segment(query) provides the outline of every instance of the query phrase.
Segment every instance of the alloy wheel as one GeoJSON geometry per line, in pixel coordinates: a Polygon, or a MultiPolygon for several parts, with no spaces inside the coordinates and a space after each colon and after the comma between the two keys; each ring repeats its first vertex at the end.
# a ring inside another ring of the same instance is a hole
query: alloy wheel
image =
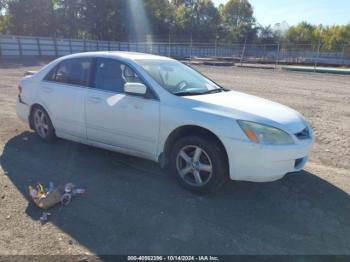
{"type": "Polygon", "coordinates": [[[200,187],[208,183],[212,176],[213,170],[212,162],[205,150],[198,146],[194,145],[187,145],[180,150],[177,155],[176,159],[176,163],[177,171],[180,176],[188,185],[200,187]]]}
{"type": "Polygon", "coordinates": [[[34,123],[35,129],[40,137],[45,138],[48,136],[49,129],[48,118],[45,112],[41,109],[36,109],[34,113],[34,123]]]}

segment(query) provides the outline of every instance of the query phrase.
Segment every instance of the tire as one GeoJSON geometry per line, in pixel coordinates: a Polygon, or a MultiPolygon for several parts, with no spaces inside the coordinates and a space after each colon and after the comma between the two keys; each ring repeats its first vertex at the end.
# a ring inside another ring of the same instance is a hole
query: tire
{"type": "Polygon", "coordinates": [[[35,106],[32,111],[31,116],[32,126],[39,138],[46,142],[50,142],[54,140],[56,138],[55,133],[55,131],[50,118],[49,116],[43,107],[39,106],[35,106]]]}
{"type": "Polygon", "coordinates": [[[209,137],[187,136],[177,140],[172,148],[170,159],[170,167],[171,171],[176,177],[181,185],[185,188],[195,193],[206,194],[217,190],[228,179],[228,170],[223,149],[219,146],[217,142],[209,137]]]}

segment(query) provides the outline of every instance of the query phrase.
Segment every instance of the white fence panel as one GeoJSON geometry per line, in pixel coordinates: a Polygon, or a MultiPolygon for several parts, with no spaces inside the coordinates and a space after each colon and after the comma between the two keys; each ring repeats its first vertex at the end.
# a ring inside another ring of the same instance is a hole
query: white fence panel
{"type": "Polygon", "coordinates": [[[73,53],[93,51],[128,51],[149,53],[178,58],[191,58],[195,56],[202,57],[214,57],[212,56],[238,58],[242,61],[247,62],[262,62],[275,63],[282,62],[317,64],[350,65],[350,46],[345,46],[338,52],[317,52],[316,48],[309,45],[298,45],[258,44],[249,44],[245,45],[241,43],[225,44],[205,43],[182,43],[156,42],[152,43],[148,42],[125,42],[89,40],[77,39],[57,39],[50,37],[17,36],[7,35],[0,35],[0,58],[37,57],[43,57],[47,56],[52,57],[58,57],[73,53]]]}

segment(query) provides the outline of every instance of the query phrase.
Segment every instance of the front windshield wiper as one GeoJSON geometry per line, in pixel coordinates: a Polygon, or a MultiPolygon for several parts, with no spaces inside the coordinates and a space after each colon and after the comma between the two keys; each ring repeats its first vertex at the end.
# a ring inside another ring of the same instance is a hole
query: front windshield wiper
{"type": "Polygon", "coordinates": [[[209,90],[202,92],[187,91],[183,91],[172,93],[175,95],[179,96],[183,96],[200,95],[209,94],[221,92],[224,90],[221,89],[212,89],[214,90],[209,90]]]}
{"type": "Polygon", "coordinates": [[[224,90],[220,88],[216,89],[214,89],[203,92],[200,94],[209,94],[223,92],[224,90]]]}
{"type": "Polygon", "coordinates": [[[203,94],[201,92],[185,91],[179,91],[181,92],[177,92],[173,93],[174,95],[181,96],[190,96],[203,94]]]}

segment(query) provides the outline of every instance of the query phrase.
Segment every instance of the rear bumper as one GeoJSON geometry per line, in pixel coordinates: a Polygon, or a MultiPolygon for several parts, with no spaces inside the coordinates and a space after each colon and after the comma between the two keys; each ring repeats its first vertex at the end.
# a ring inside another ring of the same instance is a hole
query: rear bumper
{"type": "Polygon", "coordinates": [[[18,96],[16,104],[16,108],[17,116],[23,121],[27,123],[29,122],[30,106],[21,100],[20,96],[18,96]]]}
{"type": "Polygon", "coordinates": [[[229,162],[230,178],[233,180],[237,180],[257,182],[267,182],[281,179],[286,173],[299,171],[304,167],[313,143],[313,139],[308,139],[301,141],[295,145],[278,145],[274,146],[270,145],[260,145],[245,141],[231,139],[229,138],[221,138],[227,150],[229,162]]]}

